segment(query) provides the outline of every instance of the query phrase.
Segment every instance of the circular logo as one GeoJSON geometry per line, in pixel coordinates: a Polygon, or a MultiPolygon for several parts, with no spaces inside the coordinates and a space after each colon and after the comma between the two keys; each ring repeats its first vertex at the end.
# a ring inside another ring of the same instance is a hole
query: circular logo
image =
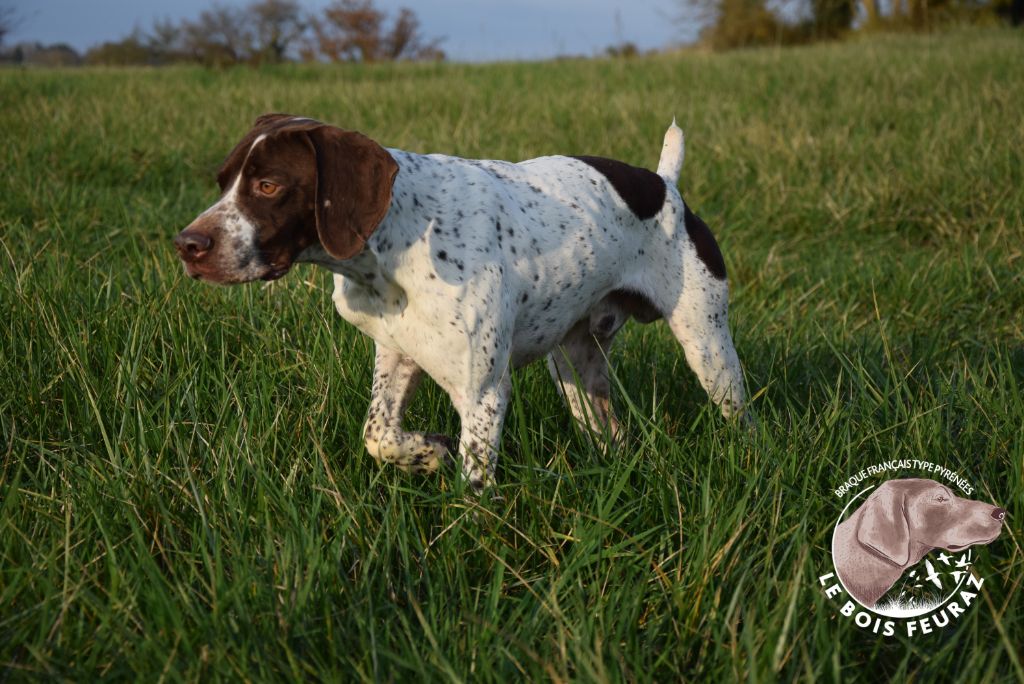
{"type": "Polygon", "coordinates": [[[976,567],[974,547],[989,544],[1000,535],[1006,511],[994,504],[968,498],[974,489],[963,477],[943,467],[919,461],[897,461],[870,467],[851,477],[835,491],[837,498],[846,499],[832,529],[831,544],[832,570],[817,578],[827,598],[837,603],[839,615],[853,620],[857,626],[883,636],[893,636],[899,631],[910,637],[949,627],[973,604],[985,580],[976,567]],[[912,468],[941,476],[942,480],[922,477],[888,479],[876,484],[866,484],[871,475],[912,468]]]}

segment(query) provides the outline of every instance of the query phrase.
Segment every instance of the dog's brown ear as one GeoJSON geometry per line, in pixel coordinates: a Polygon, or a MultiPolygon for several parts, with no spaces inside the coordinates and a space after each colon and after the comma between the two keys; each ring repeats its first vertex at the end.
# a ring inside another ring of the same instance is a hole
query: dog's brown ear
{"type": "Polygon", "coordinates": [[[863,506],[857,532],[858,541],[898,566],[905,566],[910,560],[910,531],[905,509],[905,492],[893,482],[885,482],[868,499],[863,506]]]}
{"type": "Polygon", "coordinates": [[[394,180],[399,168],[390,154],[374,141],[359,133],[330,126],[319,126],[307,132],[315,150],[317,177],[315,218],[317,232],[325,250],[336,259],[348,259],[359,253],[389,210],[394,180]]]}

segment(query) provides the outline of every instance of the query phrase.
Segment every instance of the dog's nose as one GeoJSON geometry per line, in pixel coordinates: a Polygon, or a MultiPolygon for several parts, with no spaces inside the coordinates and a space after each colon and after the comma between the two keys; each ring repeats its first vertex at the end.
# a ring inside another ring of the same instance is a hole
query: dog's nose
{"type": "Polygon", "coordinates": [[[1002,508],[997,507],[992,510],[990,514],[992,518],[1001,521],[1005,518],[1006,510],[1002,508]]]}
{"type": "Polygon", "coordinates": [[[207,254],[211,248],[213,244],[212,238],[206,234],[198,231],[186,229],[178,234],[174,239],[174,243],[181,258],[187,261],[197,261],[207,254]]]}

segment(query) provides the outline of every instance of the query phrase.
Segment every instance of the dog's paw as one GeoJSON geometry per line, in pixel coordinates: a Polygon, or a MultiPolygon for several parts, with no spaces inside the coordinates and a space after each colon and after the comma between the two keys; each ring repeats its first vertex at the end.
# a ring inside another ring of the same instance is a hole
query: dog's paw
{"type": "Polygon", "coordinates": [[[393,463],[403,471],[421,474],[430,474],[435,472],[443,465],[452,463],[453,445],[451,439],[444,435],[434,434],[423,435],[423,444],[415,448],[393,463]]]}

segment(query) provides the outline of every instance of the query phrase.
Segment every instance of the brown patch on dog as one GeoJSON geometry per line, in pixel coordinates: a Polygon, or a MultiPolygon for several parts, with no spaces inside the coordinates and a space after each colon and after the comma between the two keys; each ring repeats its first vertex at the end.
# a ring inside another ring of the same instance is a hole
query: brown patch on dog
{"type": "MultiPolygon", "coordinates": [[[[226,191],[229,184],[235,179],[255,140],[261,135],[268,135],[277,128],[282,128],[296,120],[295,116],[279,113],[271,113],[259,116],[255,121],[251,129],[231,151],[227,156],[218,171],[217,181],[222,192],[226,191]]],[[[305,124],[316,123],[304,119],[305,124]]]]}
{"type": "Polygon", "coordinates": [[[287,126],[271,132],[254,148],[247,152],[237,193],[237,203],[240,210],[257,228],[259,255],[275,272],[289,267],[300,252],[318,241],[314,217],[317,182],[315,151],[308,136],[313,129],[309,123],[299,126],[287,126]],[[277,184],[283,189],[271,198],[261,195],[255,187],[265,179],[277,184]]]}
{"type": "Polygon", "coordinates": [[[260,277],[269,280],[283,276],[303,250],[319,241],[329,254],[339,259],[349,259],[361,251],[388,211],[397,164],[382,147],[359,133],[330,126],[311,119],[282,114],[269,114],[258,117],[252,128],[232,150],[218,172],[218,183],[224,193],[236,185],[234,209],[253,226],[255,243],[246,250],[240,240],[228,245],[223,228],[225,217],[231,218],[231,209],[202,215],[182,233],[200,234],[212,240],[213,248],[200,257],[183,258],[191,275],[225,283],[260,277]],[[255,277],[250,263],[261,267],[255,277]],[[278,190],[260,191],[268,185],[278,190]]]}
{"type": "Polygon", "coordinates": [[[399,168],[393,158],[377,143],[359,133],[321,125],[309,132],[309,138],[316,153],[316,226],[321,242],[328,253],[339,259],[348,259],[362,250],[366,241],[382,221],[390,206],[393,184],[399,168]]]}
{"type": "Polygon", "coordinates": [[[607,298],[614,306],[640,323],[647,324],[661,319],[663,315],[645,295],[635,292],[621,289],[612,291],[607,298]]]}
{"type": "Polygon", "coordinates": [[[696,249],[697,255],[707,268],[711,275],[720,280],[725,280],[726,272],[724,260],[716,240],[708,227],[701,219],[690,210],[689,206],[684,203],[684,221],[687,232],[696,249]]]}
{"type": "MultiPolygon", "coordinates": [[[[252,129],[229,155],[218,175],[218,182],[223,192],[240,171],[244,174],[243,183],[256,177],[273,179],[273,172],[289,175],[300,169],[306,189],[315,188],[315,196],[303,206],[314,213],[316,233],[327,252],[339,259],[351,258],[361,250],[388,210],[398,165],[382,147],[362,134],[326,125],[317,121],[284,114],[265,114],[256,120],[252,129]],[[262,135],[267,136],[255,150],[251,146],[262,135]]],[[[264,223],[257,222],[261,229],[261,249],[264,223]]]]}
{"type": "Polygon", "coordinates": [[[660,210],[664,203],[666,192],[665,181],[658,175],[646,169],[635,167],[619,161],[595,156],[575,156],[572,157],[589,165],[606,177],[618,194],[638,219],[644,220],[654,217],[660,210]]]}

